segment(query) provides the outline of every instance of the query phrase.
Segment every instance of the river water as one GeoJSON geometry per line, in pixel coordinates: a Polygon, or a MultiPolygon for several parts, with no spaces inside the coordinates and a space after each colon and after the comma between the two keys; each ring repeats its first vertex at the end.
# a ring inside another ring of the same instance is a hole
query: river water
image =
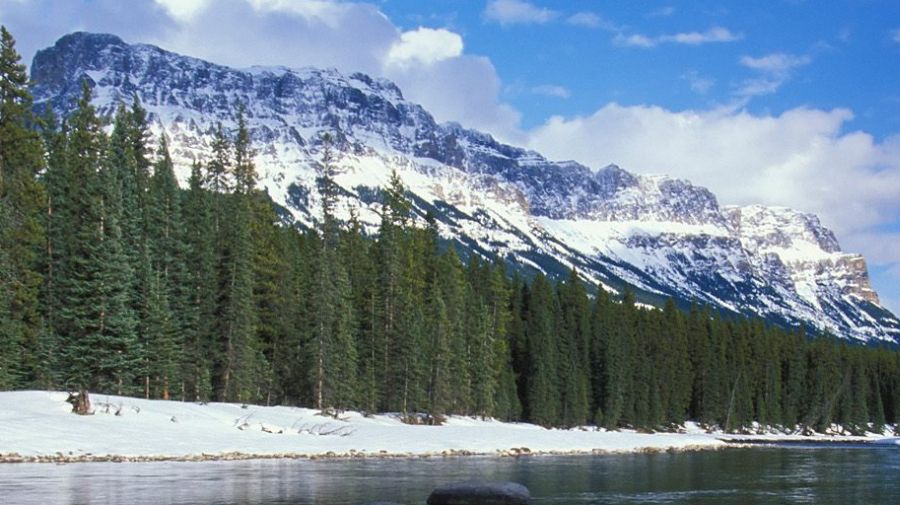
{"type": "Polygon", "coordinates": [[[473,479],[506,480],[523,483],[531,490],[534,505],[665,503],[706,504],[900,504],[900,448],[845,447],[758,447],[679,453],[615,455],[603,456],[503,458],[473,457],[438,459],[326,461],[285,460],[185,463],[138,463],[12,464],[0,465],[0,503],[11,505],[189,504],[210,505],[315,504],[324,505],[357,504],[379,500],[423,505],[432,488],[451,481],[473,479]]]}

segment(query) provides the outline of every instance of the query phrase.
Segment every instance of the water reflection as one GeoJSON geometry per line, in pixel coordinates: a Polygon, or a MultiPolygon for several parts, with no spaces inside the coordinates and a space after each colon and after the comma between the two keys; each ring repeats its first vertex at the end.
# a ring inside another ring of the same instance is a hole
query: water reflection
{"type": "Polygon", "coordinates": [[[60,465],[0,465],[0,502],[19,505],[184,504],[221,505],[302,504],[342,505],[384,500],[423,504],[432,488],[449,481],[475,478],[520,481],[529,487],[537,505],[685,503],[690,504],[843,504],[848,503],[895,504],[900,496],[900,451],[895,448],[757,448],[675,454],[645,454],[587,457],[480,458],[341,461],[257,461],[186,463],[99,463],[60,465]]]}

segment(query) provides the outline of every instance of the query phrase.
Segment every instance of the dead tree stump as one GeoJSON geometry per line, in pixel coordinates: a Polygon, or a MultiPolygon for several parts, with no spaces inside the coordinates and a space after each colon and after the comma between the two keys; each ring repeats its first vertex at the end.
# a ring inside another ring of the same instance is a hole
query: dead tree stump
{"type": "Polygon", "coordinates": [[[93,414],[91,407],[88,390],[82,390],[76,393],[70,393],[66,401],[73,405],[72,412],[79,415],[89,415],[93,414]]]}

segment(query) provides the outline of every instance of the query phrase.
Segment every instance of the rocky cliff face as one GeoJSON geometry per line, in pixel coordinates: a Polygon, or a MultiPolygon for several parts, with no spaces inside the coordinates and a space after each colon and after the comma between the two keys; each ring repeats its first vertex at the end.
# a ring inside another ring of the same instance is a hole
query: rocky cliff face
{"type": "Polygon", "coordinates": [[[94,103],[104,115],[137,96],[149,112],[154,135],[167,134],[183,178],[193,160],[207,157],[215,125],[235,128],[233,113],[243,103],[255,145],[262,184],[276,202],[288,209],[298,224],[311,226],[316,218],[315,161],[320,157],[320,133],[332,132],[339,152],[339,183],[345,190],[341,209],[358,209],[362,222],[377,226],[376,191],[395,169],[411,190],[417,214],[435,214],[442,235],[482,255],[501,255],[522,266],[555,275],[574,265],[583,275],[614,290],[629,283],[650,303],[672,296],[684,302],[708,302],[733,312],[760,315],[783,324],[807,324],[848,339],[900,341],[900,321],[881,306],[869,282],[863,257],[841,252],[835,237],[814,216],[783,208],[751,207],[720,207],[713,193],[682,180],[632,174],[614,165],[594,170],[574,162],[551,162],[538,153],[500,143],[490,136],[452,123],[439,125],[421,106],[407,101],[394,83],[360,74],[344,75],[334,70],[257,67],[238,70],[167,52],[149,45],[131,45],[114,36],[78,33],[66,36],[37,54],[31,69],[37,108],[51,106],[62,116],[71,110],[84,80],[94,89],[94,103]]]}

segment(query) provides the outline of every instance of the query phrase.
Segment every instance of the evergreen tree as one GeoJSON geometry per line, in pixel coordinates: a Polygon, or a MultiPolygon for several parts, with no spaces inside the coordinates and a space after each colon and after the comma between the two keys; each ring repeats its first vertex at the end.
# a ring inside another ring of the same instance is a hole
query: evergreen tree
{"type": "MultiPolygon", "coordinates": [[[[262,358],[262,350],[256,337],[257,314],[254,309],[253,287],[255,282],[253,265],[254,249],[251,230],[253,192],[256,178],[246,125],[239,114],[237,139],[244,139],[234,145],[234,180],[233,191],[226,200],[231,220],[219,230],[222,234],[220,260],[218,323],[218,335],[221,340],[217,398],[244,401],[251,401],[257,398],[264,386],[264,371],[266,367],[262,358]]],[[[229,151],[220,147],[213,152],[215,158],[207,165],[213,192],[225,188],[221,180],[225,166],[230,166],[219,157],[229,151]]],[[[221,142],[221,128],[214,143],[221,142]]],[[[213,194],[216,199],[224,199],[225,195],[213,194]]]]}
{"type": "Polygon", "coordinates": [[[633,292],[626,290],[620,305],[614,308],[609,324],[610,328],[609,335],[605,342],[604,377],[603,381],[605,389],[603,410],[604,416],[604,425],[608,428],[613,428],[633,422],[633,406],[631,402],[633,398],[633,377],[631,370],[635,336],[634,316],[635,312],[633,292]]]}
{"type": "Polygon", "coordinates": [[[110,168],[104,158],[106,139],[90,101],[90,90],[85,83],[78,108],[72,117],[66,152],[67,181],[80,181],[72,186],[64,202],[60,202],[59,215],[61,228],[66,230],[65,251],[58,282],[61,300],[65,300],[59,315],[56,333],[64,337],[62,360],[67,385],[118,392],[126,390],[140,356],[135,333],[136,318],[129,306],[129,288],[133,280],[124,250],[119,222],[121,215],[121,199],[116,172],[110,168]]]}
{"type": "Polygon", "coordinates": [[[528,362],[528,378],[526,387],[527,407],[526,416],[532,422],[546,426],[560,425],[560,394],[558,370],[559,366],[558,348],[555,334],[557,307],[556,299],[549,281],[539,273],[532,284],[525,315],[528,362]]]}
{"type": "Polygon", "coordinates": [[[388,186],[382,190],[382,200],[381,222],[376,250],[376,263],[379,274],[377,281],[377,315],[379,322],[374,338],[378,345],[377,360],[378,383],[382,386],[379,410],[402,410],[403,375],[402,370],[405,365],[402,355],[400,327],[404,293],[401,287],[405,263],[404,252],[408,235],[407,228],[411,206],[405,196],[405,189],[396,171],[391,177],[388,186]]]}
{"type": "Polygon", "coordinates": [[[313,315],[315,319],[312,334],[312,347],[315,353],[310,370],[312,374],[311,381],[314,385],[315,405],[320,410],[349,408],[356,403],[356,376],[357,372],[356,325],[350,281],[343,264],[339,260],[338,252],[340,235],[334,211],[338,195],[338,188],[333,178],[336,170],[331,143],[331,137],[327,134],[322,139],[323,155],[319,168],[318,187],[322,204],[320,232],[320,245],[317,252],[316,274],[316,289],[313,295],[313,315]]]}
{"type": "Polygon", "coordinates": [[[469,386],[471,382],[465,331],[466,311],[465,293],[466,285],[463,267],[455,249],[451,247],[440,257],[434,281],[440,288],[440,301],[446,314],[445,342],[435,342],[434,352],[442,353],[445,346],[447,351],[445,370],[444,363],[435,363],[432,367],[438,367],[433,373],[438,375],[434,379],[433,389],[437,389],[435,401],[440,407],[446,405],[446,412],[462,413],[467,411],[470,405],[470,397],[469,386]]]}
{"type": "Polygon", "coordinates": [[[687,418],[691,397],[693,371],[691,367],[689,346],[685,316],[676,306],[673,300],[668,299],[663,310],[664,319],[663,338],[669,339],[669,344],[665,349],[655,365],[662,371],[662,384],[666,386],[668,390],[665,414],[665,421],[671,425],[677,425],[687,418]]]}
{"type": "Polygon", "coordinates": [[[217,271],[218,255],[216,249],[217,240],[213,230],[212,200],[218,195],[212,195],[203,188],[204,174],[200,163],[193,163],[188,189],[183,198],[184,212],[184,238],[187,256],[186,265],[186,299],[184,312],[185,338],[185,348],[188,360],[184,374],[188,398],[197,401],[208,399],[212,396],[213,357],[210,352],[214,347],[213,330],[215,326],[217,295],[217,271]]]}
{"type": "Polygon", "coordinates": [[[375,266],[372,253],[374,246],[371,239],[365,235],[356,213],[352,211],[347,229],[342,233],[339,245],[341,257],[351,285],[353,311],[356,315],[357,325],[355,332],[358,368],[357,373],[357,396],[358,406],[365,411],[375,412],[379,401],[379,386],[376,373],[378,345],[375,339],[378,324],[375,277],[375,266]]]}
{"type": "Polygon", "coordinates": [[[5,271],[0,277],[0,325],[3,329],[0,340],[5,355],[0,360],[0,389],[35,382],[40,364],[34,357],[38,349],[38,339],[41,326],[39,294],[42,282],[39,259],[44,237],[41,215],[45,200],[44,189],[37,177],[44,165],[41,141],[35,129],[36,120],[32,112],[32,97],[27,88],[28,81],[25,68],[15,47],[15,40],[5,27],[0,26],[0,201],[4,222],[0,230],[0,247],[5,253],[5,271]]]}
{"type": "Polygon", "coordinates": [[[182,373],[185,368],[183,353],[193,327],[189,323],[188,309],[190,302],[190,280],[185,265],[187,261],[188,249],[185,239],[185,227],[182,217],[182,198],[174,172],[174,168],[168,149],[167,138],[162,136],[158,150],[153,174],[149,182],[148,202],[146,211],[149,249],[152,256],[150,285],[148,289],[149,306],[148,315],[148,351],[156,364],[152,373],[156,380],[159,397],[169,399],[172,387],[178,385],[183,398],[186,394],[182,373]]]}
{"type": "Polygon", "coordinates": [[[576,271],[572,269],[566,282],[560,284],[558,290],[560,308],[559,331],[558,330],[560,363],[559,371],[562,397],[561,413],[563,425],[574,426],[585,424],[589,418],[590,378],[590,354],[589,350],[591,337],[589,304],[586,291],[576,271]]]}
{"type": "Polygon", "coordinates": [[[508,305],[510,290],[507,285],[505,265],[501,262],[494,265],[489,274],[486,305],[489,312],[490,332],[493,336],[494,347],[491,367],[496,386],[493,415],[503,420],[518,420],[521,415],[521,404],[518,397],[515,373],[513,369],[512,342],[509,333],[510,320],[513,318],[508,305]]]}

